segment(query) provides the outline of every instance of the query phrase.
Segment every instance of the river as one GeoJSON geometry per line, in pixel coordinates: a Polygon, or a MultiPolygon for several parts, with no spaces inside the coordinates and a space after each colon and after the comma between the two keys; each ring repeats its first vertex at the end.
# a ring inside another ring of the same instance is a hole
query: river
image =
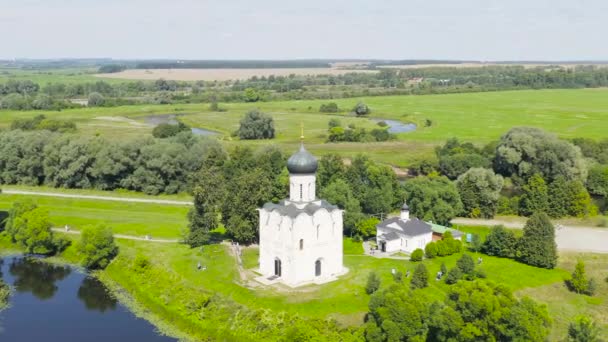
{"type": "Polygon", "coordinates": [[[50,264],[25,257],[5,257],[0,260],[0,277],[14,289],[9,299],[9,307],[0,313],[0,341],[22,342],[41,341],[73,341],[106,342],[111,341],[148,342],[175,341],[175,339],[160,335],[155,331],[155,327],[145,320],[138,318],[109,294],[104,285],[98,280],[70,267],[50,264]]]}

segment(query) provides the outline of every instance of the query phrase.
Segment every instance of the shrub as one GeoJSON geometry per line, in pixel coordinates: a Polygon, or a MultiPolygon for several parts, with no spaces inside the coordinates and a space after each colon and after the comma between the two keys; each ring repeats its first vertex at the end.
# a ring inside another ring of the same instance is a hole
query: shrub
{"type": "Polygon", "coordinates": [[[442,275],[446,275],[448,271],[446,266],[445,263],[442,263],[440,269],[440,270],[442,273],[442,275]]]}
{"type": "Polygon", "coordinates": [[[426,257],[430,259],[435,257],[438,255],[438,251],[437,244],[434,242],[429,242],[425,247],[425,253],[426,257]]]}
{"type": "Polygon", "coordinates": [[[118,253],[118,249],[114,241],[112,230],[104,226],[99,225],[97,226],[88,226],[83,228],[78,246],[78,250],[83,256],[82,265],[87,268],[105,268],[109,263],[118,253]]]}
{"type": "Polygon", "coordinates": [[[361,102],[360,102],[353,108],[353,112],[358,116],[361,116],[366,115],[371,113],[371,111],[369,107],[365,104],[361,102]]]}
{"type": "Polygon", "coordinates": [[[403,273],[399,271],[398,271],[393,274],[393,279],[396,281],[394,282],[402,283],[403,281],[403,273]]]}
{"type": "Polygon", "coordinates": [[[93,107],[99,106],[103,106],[105,104],[105,100],[104,96],[97,92],[93,92],[89,94],[88,99],[88,106],[93,107]]]}
{"type": "Polygon", "coordinates": [[[424,257],[424,253],[422,249],[419,248],[415,250],[411,253],[410,260],[415,262],[422,261],[423,257],[424,257]]]}
{"type": "Polygon", "coordinates": [[[413,289],[417,289],[424,288],[428,286],[428,278],[429,276],[428,271],[425,265],[421,263],[419,264],[418,264],[413,274],[413,276],[410,284],[410,288],[413,289]]]}
{"type": "Polygon", "coordinates": [[[452,285],[459,281],[462,277],[462,272],[459,267],[453,267],[448,273],[445,279],[446,284],[452,285]]]}
{"type": "Polygon", "coordinates": [[[368,276],[366,287],[365,289],[367,294],[372,294],[377,291],[380,287],[381,281],[377,274],[375,272],[371,272],[368,276]]]}
{"type": "Polygon", "coordinates": [[[463,273],[467,275],[473,275],[473,273],[475,269],[475,263],[472,257],[468,254],[463,254],[461,258],[457,261],[457,266],[462,272],[463,273]]]}
{"type": "Polygon", "coordinates": [[[320,112],[327,113],[335,113],[339,111],[338,105],[336,103],[332,102],[331,102],[327,104],[322,104],[319,109],[320,112]]]}
{"type": "Polygon", "coordinates": [[[481,247],[481,251],[486,254],[492,256],[496,256],[510,258],[514,258],[516,254],[517,242],[517,238],[513,231],[507,229],[503,226],[494,226],[481,247]]]}
{"type": "Polygon", "coordinates": [[[584,316],[580,316],[573,322],[569,324],[568,331],[568,336],[567,341],[578,342],[601,342],[600,332],[598,327],[595,322],[588,317],[584,316]]]}
{"type": "Polygon", "coordinates": [[[135,258],[133,262],[133,264],[135,271],[140,272],[140,273],[146,270],[150,267],[151,264],[148,258],[147,259],[144,255],[138,254],[135,258]]]}
{"type": "Polygon", "coordinates": [[[483,279],[487,278],[487,275],[484,269],[480,268],[476,268],[475,271],[475,277],[479,278],[483,278],[483,279]]]}

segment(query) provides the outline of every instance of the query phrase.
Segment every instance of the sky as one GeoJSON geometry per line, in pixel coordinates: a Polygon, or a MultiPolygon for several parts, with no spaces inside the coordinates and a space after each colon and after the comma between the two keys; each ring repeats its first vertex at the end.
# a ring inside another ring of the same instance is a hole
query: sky
{"type": "Polygon", "coordinates": [[[508,60],[608,60],[608,0],[325,0],[86,0],[0,0],[0,58],[91,58],[106,57],[120,59],[305,59],[310,58],[411,59],[508,60]]]}

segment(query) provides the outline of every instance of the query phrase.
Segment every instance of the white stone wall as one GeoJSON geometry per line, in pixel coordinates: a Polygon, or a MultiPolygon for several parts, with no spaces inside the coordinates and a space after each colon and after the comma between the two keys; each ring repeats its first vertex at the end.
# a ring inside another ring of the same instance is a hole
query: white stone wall
{"type": "Polygon", "coordinates": [[[310,202],[315,200],[316,194],[316,179],[315,174],[304,175],[298,174],[290,174],[290,200],[294,202],[310,202]]]}
{"type": "Polygon", "coordinates": [[[343,247],[342,243],[343,225],[342,211],[337,209],[329,212],[325,209],[320,209],[312,215],[301,213],[295,218],[279,215],[276,211],[269,213],[261,208],[260,213],[260,254],[259,261],[261,274],[269,277],[275,274],[274,262],[277,257],[281,260],[282,268],[282,281],[292,286],[330,278],[343,272],[343,247]],[[321,259],[321,274],[318,278],[315,274],[315,261],[321,259]],[[304,242],[300,250],[300,240],[304,242]]]}

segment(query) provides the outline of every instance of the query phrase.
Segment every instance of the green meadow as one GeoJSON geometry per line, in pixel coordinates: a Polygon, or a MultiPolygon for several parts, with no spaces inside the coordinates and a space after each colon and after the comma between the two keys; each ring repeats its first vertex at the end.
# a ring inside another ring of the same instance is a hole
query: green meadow
{"type": "MultiPolygon", "coordinates": [[[[307,147],[316,154],[335,153],[350,157],[358,153],[365,153],[378,161],[397,166],[406,166],[416,160],[427,157],[433,157],[433,147],[451,137],[480,144],[495,140],[511,128],[517,126],[530,126],[539,127],[565,138],[584,137],[599,139],[603,138],[608,127],[608,89],[596,89],[532,90],[413,96],[386,96],[328,100],[312,100],[247,103],[221,103],[224,112],[210,112],[208,104],[145,105],[104,108],[87,108],[44,113],[49,116],[76,121],[80,134],[105,136],[114,139],[131,139],[135,137],[150,135],[152,127],[144,125],[146,116],[164,114],[183,114],[182,120],[191,126],[214,130],[221,133],[220,137],[229,146],[237,144],[257,145],[276,144],[286,151],[294,150],[299,142],[300,124],[304,124],[307,147]],[[351,124],[369,129],[377,127],[376,123],[368,118],[355,118],[348,113],[358,101],[364,101],[372,110],[371,119],[390,119],[418,124],[418,129],[414,132],[398,134],[397,140],[377,143],[325,143],[329,118],[338,117],[344,126],[351,124]],[[270,141],[240,141],[229,136],[237,129],[243,114],[254,107],[274,116],[277,138],[270,141]],[[330,101],[336,102],[342,111],[336,114],[318,113],[319,106],[330,101]],[[431,124],[428,128],[424,126],[428,119],[431,124]]],[[[3,111],[0,116],[0,127],[6,127],[16,118],[33,116],[42,113],[38,111],[22,112],[3,111]]]]}
{"type": "Polygon", "coordinates": [[[114,233],[136,236],[150,235],[154,238],[176,239],[181,237],[181,233],[187,226],[187,214],[189,207],[185,206],[144,203],[134,203],[87,199],[62,198],[39,196],[0,194],[0,211],[8,211],[16,200],[32,199],[39,207],[48,210],[51,221],[54,227],[63,227],[68,224],[73,230],[81,230],[83,226],[101,224],[112,228],[114,233]]]}
{"type": "MultiPolygon", "coordinates": [[[[426,157],[433,157],[432,148],[451,137],[480,144],[497,139],[512,127],[525,125],[543,128],[564,138],[585,137],[598,139],[603,138],[608,127],[608,89],[529,90],[439,95],[403,96],[383,96],[352,99],[289,101],[281,102],[235,103],[219,104],[225,112],[211,112],[207,104],[145,105],[104,108],[86,108],[44,113],[51,117],[76,121],[81,135],[100,135],[115,139],[128,139],[150,135],[152,128],[144,124],[146,115],[183,114],[182,120],[191,126],[215,130],[228,145],[243,144],[254,146],[276,144],[288,151],[295,149],[300,139],[300,124],[304,125],[307,146],[313,153],[322,154],[333,152],[347,157],[359,153],[366,153],[378,161],[399,166],[406,166],[413,161],[426,157]],[[414,132],[397,134],[397,140],[377,143],[325,143],[329,118],[339,118],[344,126],[351,124],[369,129],[377,127],[376,122],[367,118],[357,118],[349,115],[349,111],[359,101],[364,101],[372,110],[371,119],[390,119],[418,124],[418,129],[414,132]],[[244,112],[257,108],[274,116],[277,138],[269,141],[240,141],[229,136],[237,129],[244,112]],[[319,113],[319,106],[330,101],[336,102],[342,111],[336,114],[319,113]],[[425,127],[425,120],[430,120],[431,126],[425,127]]],[[[7,127],[16,118],[31,117],[43,112],[37,111],[21,112],[3,111],[0,116],[0,127],[7,127]]]]}

